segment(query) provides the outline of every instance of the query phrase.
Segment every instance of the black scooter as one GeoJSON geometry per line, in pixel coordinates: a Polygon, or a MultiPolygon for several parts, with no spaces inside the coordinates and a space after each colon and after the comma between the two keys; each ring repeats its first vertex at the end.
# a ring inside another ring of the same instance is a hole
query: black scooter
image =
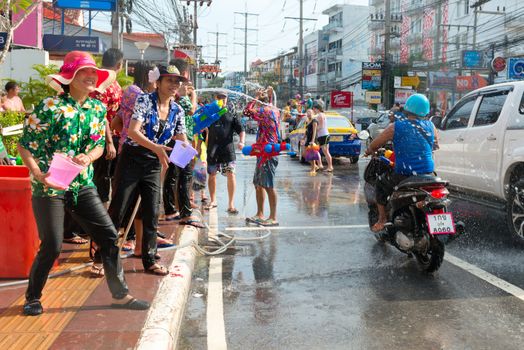
{"type": "MultiPolygon", "coordinates": [[[[458,233],[462,233],[464,229],[463,223],[455,224],[452,213],[448,212],[450,202],[448,198],[447,182],[436,176],[411,176],[397,185],[387,204],[388,221],[384,231],[376,235],[377,240],[388,243],[410,256],[414,255],[425,272],[432,273],[439,269],[443,261],[445,250],[445,242],[458,233]]],[[[369,210],[368,218],[370,229],[378,220],[378,212],[375,195],[375,186],[377,179],[381,176],[387,176],[393,172],[392,162],[385,155],[386,149],[380,149],[365,169],[364,178],[366,182],[364,188],[369,210]]]]}

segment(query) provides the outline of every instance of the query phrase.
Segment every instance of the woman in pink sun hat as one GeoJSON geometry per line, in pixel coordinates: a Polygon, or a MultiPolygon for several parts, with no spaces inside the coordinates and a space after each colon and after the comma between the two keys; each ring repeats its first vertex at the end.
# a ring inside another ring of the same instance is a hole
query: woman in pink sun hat
{"type": "Polygon", "coordinates": [[[97,68],[92,56],[84,52],[74,51],[67,54],[59,73],[47,76],[46,81],[60,95],[44,98],[28,118],[18,145],[19,153],[32,175],[32,204],[41,242],[40,248],[31,268],[23,311],[25,315],[35,316],[41,314],[43,310],[40,299],[50,271],[61,250],[63,235],[64,208],[90,234],[99,247],[106,275],[107,282],[113,298],[112,307],[139,310],[149,309],[149,303],[134,298],[129,295],[118,253],[117,232],[98,195],[92,180],[93,176],[92,162],[102,155],[105,141],[105,119],[106,109],[100,101],[89,98],[89,93],[97,90],[102,91],[115,80],[115,72],[97,68]],[[71,157],[72,161],[85,167],[67,188],[50,181],[48,172],[54,153],[64,153],[71,157]]]}

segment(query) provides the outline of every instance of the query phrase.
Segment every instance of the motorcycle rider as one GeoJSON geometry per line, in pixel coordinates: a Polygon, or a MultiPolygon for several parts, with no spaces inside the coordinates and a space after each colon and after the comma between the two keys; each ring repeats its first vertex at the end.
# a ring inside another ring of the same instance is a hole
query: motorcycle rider
{"type": "Polygon", "coordinates": [[[389,141],[393,141],[395,156],[395,167],[393,172],[378,179],[376,186],[376,197],[379,216],[377,223],[372,228],[373,233],[383,231],[387,221],[386,205],[389,197],[393,192],[396,185],[410,176],[432,174],[434,170],[434,164],[432,153],[436,132],[434,125],[425,118],[430,110],[430,104],[426,96],[421,94],[414,94],[408,98],[404,107],[405,118],[400,118],[390,125],[373,141],[365,152],[365,156],[373,155],[381,147],[389,141]]]}

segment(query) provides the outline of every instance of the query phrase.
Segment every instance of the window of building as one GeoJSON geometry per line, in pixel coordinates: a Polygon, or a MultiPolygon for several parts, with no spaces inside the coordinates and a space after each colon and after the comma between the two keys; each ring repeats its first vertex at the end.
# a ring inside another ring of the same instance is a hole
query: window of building
{"type": "Polygon", "coordinates": [[[342,12],[340,12],[334,15],[329,18],[329,23],[338,23],[342,24],[342,12]]]}

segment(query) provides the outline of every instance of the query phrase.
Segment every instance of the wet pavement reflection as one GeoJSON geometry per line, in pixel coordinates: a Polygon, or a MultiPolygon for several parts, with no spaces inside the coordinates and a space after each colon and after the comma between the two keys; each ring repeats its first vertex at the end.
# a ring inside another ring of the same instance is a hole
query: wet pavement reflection
{"type": "MultiPolygon", "coordinates": [[[[368,228],[359,226],[367,224],[367,209],[360,180],[366,161],[362,160],[355,166],[344,160],[338,161],[333,175],[321,173],[313,177],[308,175],[309,167],[282,156],[277,170],[280,226],[268,239],[261,242],[239,242],[235,251],[223,256],[223,293],[226,340],[230,349],[521,349],[524,342],[524,302],[448,262],[434,275],[427,275],[420,270],[416,262],[392,248],[376,242],[368,228]]],[[[447,252],[524,289],[524,262],[522,245],[511,238],[505,228],[504,213],[455,199],[452,208],[457,220],[463,220],[467,225],[467,233],[447,245],[447,252]]],[[[208,257],[201,257],[198,261],[179,345],[180,349],[207,349],[206,317],[208,257]]],[[[244,218],[255,213],[255,200],[251,182],[255,164],[254,159],[244,158],[237,162],[237,205],[242,213],[236,217],[226,214],[225,179],[219,179],[219,201],[218,216],[219,230],[245,226],[244,218]]],[[[262,228],[249,231],[227,231],[227,233],[247,237],[264,235],[267,231],[262,228]]]]}

